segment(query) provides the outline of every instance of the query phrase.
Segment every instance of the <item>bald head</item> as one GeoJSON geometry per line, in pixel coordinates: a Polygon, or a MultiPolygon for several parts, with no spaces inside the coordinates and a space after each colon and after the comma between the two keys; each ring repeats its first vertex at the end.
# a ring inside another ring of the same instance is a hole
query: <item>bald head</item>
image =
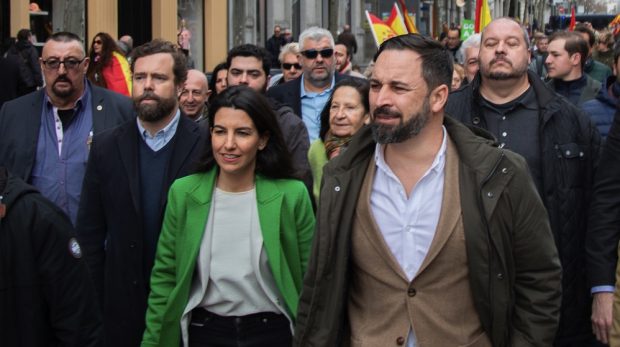
{"type": "Polygon", "coordinates": [[[210,93],[208,86],[208,81],[205,74],[198,70],[193,69],[188,71],[187,78],[180,96],[179,101],[181,109],[185,115],[192,119],[196,120],[200,119],[204,112],[207,99],[210,93]]]}

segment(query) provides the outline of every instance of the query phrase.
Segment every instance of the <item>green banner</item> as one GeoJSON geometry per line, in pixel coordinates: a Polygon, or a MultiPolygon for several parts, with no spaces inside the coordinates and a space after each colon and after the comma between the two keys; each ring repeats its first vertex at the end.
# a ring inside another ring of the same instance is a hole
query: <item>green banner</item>
{"type": "Polygon", "coordinates": [[[465,40],[470,36],[474,34],[474,20],[467,19],[463,19],[461,29],[461,40],[463,41],[465,40]]]}

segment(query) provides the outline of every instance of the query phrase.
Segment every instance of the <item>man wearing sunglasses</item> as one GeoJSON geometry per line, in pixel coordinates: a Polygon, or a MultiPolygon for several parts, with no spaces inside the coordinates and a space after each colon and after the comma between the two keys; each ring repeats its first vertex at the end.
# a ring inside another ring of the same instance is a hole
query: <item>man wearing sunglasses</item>
{"type": "Polygon", "coordinates": [[[93,135],[120,124],[132,118],[132,104],[130,99],[121,95],[90,84],[85,77],[89,62],[80,38],[75,34],[67,32],[60,32],[52,35],[44,45],[40,62],[45,82],[44,88],[4,104],[0,112],[0,165],[5,167],[18,177],[35,186],[43,195],[61,208],[75,225],[83,180],[93,135]]]}
{"type": "Polygon", "coordinates": [[[269,82],[268,89],[274,86],[279,85],[294,79],[300,76],[302,72],[302,68],[299,62],[299,44],[296,42],[292,42],[283,46],[278,56],[282,73],[277,74],[270,77],[269,82]]]}
{"type": "Polygon", "coordinates": [[[274,87],[268,90],[268,96],[272,97],[280,102],[291,106],[296,114],[300,115],[307,129],[311,143],[318,138],[320,126],[320,114],[331,94],[333,87],[339,80],[350,77],[335,73],[336,67],[336,61],[334,55],[334,40],[332,34],[326,29],[315,27],[311,27],[302,32],[299,39],[300,49],[299,59],[302,69],[302,75],[296,79],[274,87]]]}

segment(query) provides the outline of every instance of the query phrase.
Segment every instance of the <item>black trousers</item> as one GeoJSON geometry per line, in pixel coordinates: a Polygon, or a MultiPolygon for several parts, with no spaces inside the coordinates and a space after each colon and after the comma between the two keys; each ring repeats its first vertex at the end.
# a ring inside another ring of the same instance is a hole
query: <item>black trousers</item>
{"type": "Polygon", "coordinates": [[[288,319],[284,315],[269,312],[259,313],[243,316],[233,316],[227,317],[214,314],[201,308],[192,310],[192,317],[188,331],[188,337],[189,347],[268,347],[290,347],[292,343],[292,336],[288,319]]]}

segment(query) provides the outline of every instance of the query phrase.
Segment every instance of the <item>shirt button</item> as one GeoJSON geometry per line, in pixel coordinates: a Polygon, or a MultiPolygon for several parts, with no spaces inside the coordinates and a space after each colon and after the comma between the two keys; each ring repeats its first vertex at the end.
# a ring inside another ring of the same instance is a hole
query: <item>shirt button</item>
{"type": "Polygon", "coordinates": [[[502,116],[502,120],[506,120],[506,116],[502,116]]]}
{"type": "Polygon", "coordinates": [[[503,132],[502,135],[504,137],[508,136],[507,135],[507,132],[503,132]]]}
{"type": "Polygon", "coordinates": [[[414,297],[417,293],[415,289],[416,288],[410,287],[407,292],[409,297],[414,297]]]}
{"type": "Polygon", "coordinates": [[[498,273],[497,275],[497,279],[502,280],[503,280],[504,276],[502,273],[498,273]]]}
{"type": "Polygon", "coordinates": [[[339,187],[341,186],[337,186],[333,189],[337,192],[339,192],[341,188],[339,187]]]}
{"type": "Polygon", "coordinates": [[[397,338],[396,341],[397,345],[399,345],[399,346],[404,344],[405,342],[405,341],[404,337],[401,336],[397,338]]]}
{"type": "Polygon", "coordinates": [[[475,124],[476,125],[480,123],[480,118],[478,117],[473,117],[472,121],[474,125],[475,124]]]}

